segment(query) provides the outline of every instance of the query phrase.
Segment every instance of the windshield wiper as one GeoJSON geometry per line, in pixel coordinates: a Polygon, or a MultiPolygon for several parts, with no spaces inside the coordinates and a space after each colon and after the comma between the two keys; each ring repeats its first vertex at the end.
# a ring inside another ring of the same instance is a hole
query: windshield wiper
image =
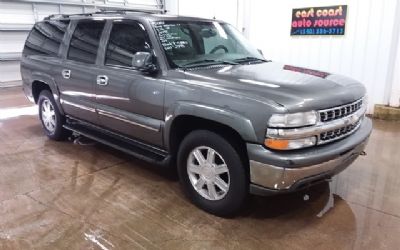
{"type": "Polygon", "coordinates": [[[239,58],[232,61],[239,63],[253,62],[257,61],[262,62],[270,62],[270,61],[263,59],[255,57],[242,57],[244,58],[239,58]]]}
{"type": "Polygon", "coordinates": [[[198,66],[205,66],[217,64],[237,65],[238,64],[237,62],[229,61],[218,60],[210,59],[204,59],[200,60],[192,62],[182,65],[181,66],[181,67],[198,66]]]}

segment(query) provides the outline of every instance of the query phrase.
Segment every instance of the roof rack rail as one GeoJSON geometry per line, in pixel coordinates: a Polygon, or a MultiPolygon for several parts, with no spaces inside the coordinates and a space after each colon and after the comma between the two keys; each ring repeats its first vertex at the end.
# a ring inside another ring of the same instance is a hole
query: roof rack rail
{"type": "Polygon", "coordinates": [[[93,14],[98,14],[115,13],[119,13],[124,14],[128,12],[141,13],[152,14],[159,13],[163,13],[163,11],[162,9],[158,10],[142,10],[124,9],[113,9],[99,8],[101,9],[93,14]]]}
{"type": "Polygon", "coordinates": [[[154,14],[159,13],[166,13],[162,10],[153,10],[155,11],[149,10],[137,10],[119,9],[115,9],[109,10],[111,9],[101,9],[98,11],[89,13],[71,14],[56,14],[48,15],[50,16],[44,18],[44,20],[48,20],[62,18],[68,18],[74,16],[92,16],[96,14],[117,14],[136,13],[154,14]]]}
{"type": "Polygon", "coordinates": [[[69,17],[69,15],[63,14],[54,14],[50,15],[44,18],[44,20],[47,20],[59,18],[65,18],[69,17]]]}
{"type": "Polygon", "coordinates": [[[80,14],[53,14],[46,17],[43,19],[46,20],[56,19],[63,18],[68,18],[72,16],[93,16],[91,15],[95,13],[82,13],[80,14]]]}
{"type": "Polygon", "coordinates": [[[100,8],[99,10],[94,13],[119,13],[132,12],[136,12],[151,13],[151,11],[139,10],[135,10],[119,9],[112,9],[100,8]]]}

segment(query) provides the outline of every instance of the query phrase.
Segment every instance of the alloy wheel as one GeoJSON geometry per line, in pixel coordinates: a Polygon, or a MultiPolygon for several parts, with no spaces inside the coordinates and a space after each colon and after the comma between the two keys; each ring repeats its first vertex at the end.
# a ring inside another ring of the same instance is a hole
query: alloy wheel
{"type": "Polygon", "coordinates": [[[51,133],[52,133],[55,131],[56,127],[56,119],[55,110],[53,105],[50,101],[49,99],[44,99],[41,106],[41,115],[42,121],[46,129],[51,133]]]}
{"type": "Polygon", "coordinates": [[[225,197],[229,190],[230,181],[229,170],[225,161],[219,153],[210,147],[206,146],[200,146],[192,150],[188,156],[187,165],[187,172],[191,183],[194,189],[203,197],[208,200],[220,200],[225,197]]]}

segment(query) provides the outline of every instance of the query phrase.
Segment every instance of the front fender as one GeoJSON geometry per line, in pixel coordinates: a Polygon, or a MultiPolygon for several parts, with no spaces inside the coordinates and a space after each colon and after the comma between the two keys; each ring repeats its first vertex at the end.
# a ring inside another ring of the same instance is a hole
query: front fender
{"type": "Polygon", "coordinates": [[[168,148],[169,143],[171,128],[174,120],[178,117],[184,115],[192,116],[205,119],[214,121],[232,128],[241,136],[244,141],[249,142],[257,142],[257,137],[251,121],[247,118],[235,112],[217,107],[209,106],[210,105],[181,101],[183,102],[178,102],[169,109],[166,113],[166,118],[164,128],[164,141],[168,148]]]}

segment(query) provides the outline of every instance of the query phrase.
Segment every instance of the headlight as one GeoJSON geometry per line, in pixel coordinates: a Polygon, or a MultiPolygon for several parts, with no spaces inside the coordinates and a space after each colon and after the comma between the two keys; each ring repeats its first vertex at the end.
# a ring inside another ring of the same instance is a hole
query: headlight
{"type": "Polygon", "coordinates": [[[363,98],[363,104],[362,104],[365,108],[365,109],[364,116],[365,114],[368,109],[368,103],[369,105],[368,95],[366,94],[363,98]]]}
{"type": "Polygon", "coordinates": [[[273,114],[269,120],[268,126],[270,127],[274,127],[289,128],[306,126],[310,125],[314,125],[316,124],[318,119],[318,115],[316,111],[312,111],[308,112],[301,113],[285,114],[273,114]]]}
{"type": "Polygon", "coordinates": [[[272,149],[281,150],[292,150],[297,149],[314,146],[315,145],[317,140],[315,136],[305,138],[297,139],[284,139],[266,138],[265,141],[265,146],[272,149]]]}

